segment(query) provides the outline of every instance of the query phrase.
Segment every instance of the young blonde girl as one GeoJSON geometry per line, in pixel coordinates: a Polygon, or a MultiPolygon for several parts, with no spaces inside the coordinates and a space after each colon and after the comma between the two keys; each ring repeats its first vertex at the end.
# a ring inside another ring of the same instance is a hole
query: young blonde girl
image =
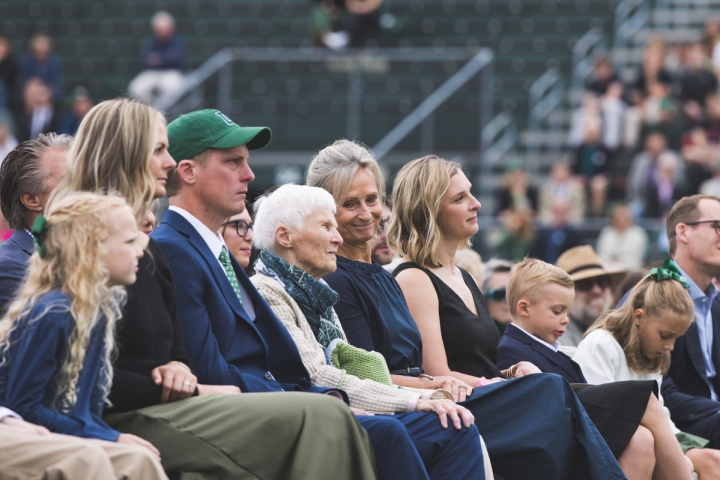
{"type": "MultiPolygon", "coordinates": [[[[17,412],[27,421],[46,427],[52,432],[113,442],[144,445],[157,458],[157,451],[152,445],[130,435],[120,434],[102,421],[101,414],[112,380],[111,358],[114,348],[114,331],[125,297],[124,286],[135,282],[137,265],[146,241],[138,229],[134,214],[125,201],[118,197],[82,193],[69,196],[52,206],[45,217],[40,217],[32,229],[37,252],[31,256],[26,280],[0,323],[0,403],[17,412]]],[[[165,478],[158,464],[154,475],[146,471],[147,478],[165,478]]]]}
{"type": "MultiPolygon", "coordinates": [[[[694,304],[687,290],[688,284],[672,261],[668,260],[660,267],[654,269],[637,284],[623,304],[617,309],[607,313],[588,329],[573,358],[580,365],[589,384],[600,384],[628,380],[654,380],[662,384],[662,375],[669,370],[671,354],[676,339],[685,333],[694,320],[694,304]]],[[[720,471],[720,451],[701,448],[708,444],[706,440],[679,431],[670,418],[668,409],[663,407],[672,428],[679,440],[687,458],[693,462],[695,471],[699,473],[701,478],[716,478],[720,471]]]]}

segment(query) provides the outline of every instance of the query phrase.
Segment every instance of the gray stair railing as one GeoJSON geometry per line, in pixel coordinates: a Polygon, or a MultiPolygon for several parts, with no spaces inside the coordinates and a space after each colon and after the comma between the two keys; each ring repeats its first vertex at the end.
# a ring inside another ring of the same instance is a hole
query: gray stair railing
{"type": "Polygon", "coordinates": [[[648,25],[650,14],[650,0],[622,0],[616,8],[615,15],[615,30],[614,49],[622,49],[626,48],[631,37],[648,25]]]}
{"type": "Polygon", "coordinates": [[[591,73],[593,69],[595,59],[606,52],[606,43],[602,28],[596,27],[586,32],[581,38],[576,41],[573,47],[572,62],[572,88],[574,92],[582,90],[586,80],[591,73]]]}
{"type": "MultiPolygon", "coordinates": [[[[528,129],[530,134],[536,137],[530,140],[527,150],[528,169],[532,174],[539,170],[540,141],[545,139],[543,133],[548,132],[552,133],[560,131],[559,125],[555,121],[546,122],[550,114],[561,106],[564,100],[565,92],[564,83],[557,68],[552,67],[531,84],[529,91],[529,108],[528,129]],[[547,123],[548,128],[544,129],[547,123]]],[[[558,142],[549,142],[548,148],[552,151],[559,151],[563,146],[558,142]]]]}
{"type": "Polygon", "coordinates": [[[514,119],[510,113],[506,112],[501,112],[492,119],[482,130],[483,158],[483,173],[489,173],[494,166],[506,155],[515,149],[517,138],[517,128],[514,119]]]}
{"type": "Polygon", "coordinates": [[[342,71],[347,73],[347,92],[345,102],[345,137],[352,139],[360,137],[362,88],[362,73],[369,63],[376,62],[444,61],[467,62],[445,81],[442,85],[432,92],[375,146],[379,159],[391,150],[421,123],[421,151],[432,151],[434,145],[433,130],[433,114],[440,105],[477,75],[481,75],[481,87],[478,92],[480,129],[490,121],[492,114],[493,51],[485,47],[473,55],[463,48],[447,48],[441,51],[429,48],[416,48],[411,51],[387,48],[380,48],[372,50],[350,50],[340,53],[324,50],[302,48],[273,51],[263,48],[237,48],[229,47],[218,52],[197,69],[187,75],[182,88],[159,99],[155,106],[172,118],[182,113],[200,108],[211,108],[215,102],[218,109],[223,109],[233,100],[233,62],[323,62],[342,67],[342,71]],[[217,75],[217,102],[205,98],[204,86],[213,81],[213,75],[217,75]]]}
{"type": "MultiPolygon", "coordinates": [[[[491,49],[484,48],[433,92],[378,142],[373,148],[376,158],[380,160],[395,147],[411,132],[418,126],[430,119],[433,112],[452,96],[456,92],[477,75],[481,75],[481,86],[479,90],[479,117],[480,129],[487,125],[492,115],[492,101],[491,86],[493,78],[492,62],[495,56],[491,49]]],[[[430,152],[433,148],[433,144],[425,139],[423,143],[423,150],[430,152]]],[[[483,150],[482,135],[479,131],[480,141],[478,151],[481,156],[483,150]]],[[[424,139],[428,133],[426,130],[423,134],[424,139]]]]}

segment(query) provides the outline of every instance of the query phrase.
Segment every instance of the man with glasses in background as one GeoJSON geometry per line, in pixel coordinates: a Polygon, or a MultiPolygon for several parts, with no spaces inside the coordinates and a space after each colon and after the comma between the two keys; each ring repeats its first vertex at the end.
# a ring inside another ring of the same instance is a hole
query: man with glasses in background
{"type": "Polygon", "coordinates": [[[562,346],[575,347],[579,344],[588,328],[605,312],[612,307],[612,290],[624,277],[625,271],[608,271],[592,246],[585,245],[572,248],[563,253],[557,260],[556,266],[568,273],[575,283],[575,297],[573,305],[569,313],[569,322],[563,335],[559,340],[562,346]]]}
{"type": "Polygon", "coordinates": [[[506,289],[513,263],[509,261],[493,258],[484,264],[484,273],[480,287],[487,302],[488,309],[492,319],[498,328],[500,335],[504,333],[507,324],[511,323],[510,313],[506,298],[506,289]]]}
{"type": "Polygon", "coordinates": [[[720,301],[717,295],[718,291],[712,280],[720,274],[720,198],[707,195],[694,195],[678,200],[669,213],[666,222],[670,256],[690,284],[689,292],[695,306],[695,321],[683,336],[676,340],[672,353],[670,369],[663,379],[662,394],[670,411],[672,419],[681,430],[710,440],[707,448],[720,449],[720,403],[717,398],[720,393],[720,380],[717,370],[720,366],[720,301]]]}

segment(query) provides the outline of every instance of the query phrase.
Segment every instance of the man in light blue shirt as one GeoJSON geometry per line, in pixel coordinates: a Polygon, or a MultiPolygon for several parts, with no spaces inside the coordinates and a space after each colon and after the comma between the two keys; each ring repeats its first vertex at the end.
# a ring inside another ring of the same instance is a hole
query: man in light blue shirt
{"type": "Polygon", "coordinates": [[[676,203],[668,215],[666,227],[669,241],[669,253],[691,285],[689,291],[695,306],[695,321],[685,334],[676,341],[670,368],[663,381],[662,393],[673,420],[681,430],[710,440],[708,448],[720,449],[720,403],[717,396],[720,391],[720,379],[716,371],[720,366],[720,344],[714,340],[720,339],[720,299],[712,280],[720,274],[720,197],[695,195],[683,198],[676,203]]]}

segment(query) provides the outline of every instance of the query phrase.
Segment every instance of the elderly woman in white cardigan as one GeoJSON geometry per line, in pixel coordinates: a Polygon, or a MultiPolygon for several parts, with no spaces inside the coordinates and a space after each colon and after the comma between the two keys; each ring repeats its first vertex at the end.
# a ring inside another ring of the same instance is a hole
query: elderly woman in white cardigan
{"type": "MultiPolygon", "coordinates": [[[[253,244],[262,251],[255,265],[256,275],[250,279],[289,332],[298,347],[303,362],[314,385],[342,389],[346,392],[353,407],[378,413],[395,413],[433,411],[437,413],[443,426],[448,426],[448,419],[457,428],[474,424],[472,414],[461,406],[455,404],[450,393],[439,390],[424,390],[404,388],[350,375],[332,364],[331,349],[339,342],[345,341],[344,333],[332,307],[337,300],[337,294],[320,278],[336,270],[336,253],[343,240],[337,231],[335,217],[335,202],[329,193],[320,188],[292,185],[285,185],[266,197],[260,199],[256,205],[253,244]]],[[[456,478],[481,478],[484,469],[486,478],[493,478],[488,462],[481,466],[486,454],[474,459],[463,459],[462,463],[469,462],[480,466],[480,470],[456,478]]],[[[440,466],[427,464],[430,478],[444,478],[440,466]]],[[[458,464],[448,470],[458,473],[458,464]]]]}

